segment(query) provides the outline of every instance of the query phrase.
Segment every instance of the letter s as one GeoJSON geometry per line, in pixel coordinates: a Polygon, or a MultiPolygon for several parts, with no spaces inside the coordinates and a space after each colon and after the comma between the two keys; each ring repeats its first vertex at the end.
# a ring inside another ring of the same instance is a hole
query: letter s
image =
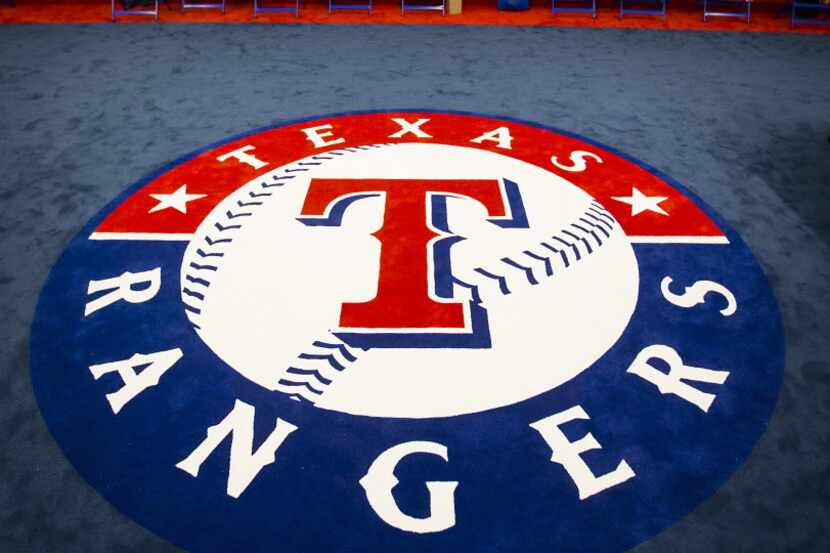
{"type": "Polygon", "coordinates": [[[590,152],[580,150],[572,151],[569,157],[572,165],[565,165],[559,162],[557,156],[551,156],[550,160],[553,165],[561,170],[569,172],[582,172],[586,170],[587,166],[586,159],[592,159],[599,163],[603,163],[603,160],[597,155],[590,152]]]}
{"type": "Polygon", "coordinates": [[[696,305],[705,303],[705,296],[710,292],[714,292],[724,297],[727,302],[727,306],[719,311],[725,318],[732,315],[736,312],[737,306],[736,298],[732,292],[724,286],[714,281],[704,280],[697,281],[691,286],[686,287],[683,294],[676,294],[670,291],[669,286],[673,281],[672,277],[666,276],[661,282],[661,291],[667,301],[679,307],[690,308],[696,305]]]}

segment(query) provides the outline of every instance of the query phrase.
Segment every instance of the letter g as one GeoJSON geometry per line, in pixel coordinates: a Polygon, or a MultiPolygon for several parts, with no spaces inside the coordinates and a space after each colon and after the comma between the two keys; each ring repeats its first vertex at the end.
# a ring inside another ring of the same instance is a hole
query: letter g
{"type": "Polygon", "coordinates": [[[368,469],[367,473],[359,482],[364,489],[370,505],[384,522],[404,531],[418,533],[430,533],[443,531],[455,525],[454,492],[459,482],[451,481],[431,481],[426,483],[430,499],[430,515],[424,518],[416,518],[403,513],[398,506],[391,492],[399,481],[394,475],[395,468],[404,457],[414,453],[426,453],[438,456],[448,462],[447,448],[439,443],[424,441],[411,441],[394,446],[379,455],[368,469]]]}

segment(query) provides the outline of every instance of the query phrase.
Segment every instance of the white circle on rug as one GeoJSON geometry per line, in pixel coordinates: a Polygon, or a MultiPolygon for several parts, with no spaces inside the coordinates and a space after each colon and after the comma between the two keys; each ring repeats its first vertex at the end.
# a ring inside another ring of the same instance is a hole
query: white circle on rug
{"type": "Polygon", "coordinates": [[[315,161],[308,158],[280,167],[246,184],[221,202],[200,225],[182,261],[182,288],[209,271],[211,284],[200,291],[199,314],[188,313],[199,335],[212,351],[242,376],[276,393],[300,394],[318,407],[357,415],[416,418],[456,416],[514,404],[562,385],[589,367],[615,343],[626,327],[637,303],[639,276],[636,258],[627,237],[608,214],[606,234],[583,234],[585,216],[603,210],[588,193],[558,175],[510,156],[485,150],[439,144],[401,143],[340,150],[315,161]],[[446,198],[447,221],[452,234],[466,238],[451,247],[452,297],[442,301],[478,300],[487,313],[491,345],[485,348],[358,348],[340,340],[339,316],[342,303],[368,302],[377,294],[380,242],[371,235],[383,225],[383,196],[368,197],[350,204],[337,227],[305,225],[298,220],[311,179],[496,179],[517,184],[529,228],[502,228],[491,223],[483,205],[467,197],[446,198]],[[276,182],[286,176],[285,185],[262,190],[262,181],[276,182]],[[234,225],[225,242],[216,230],[234,225]],[[207,258],[204,245],[207,238],[216,245],[207,258]],[[228,213],[243,214],[228,221],[228,213]]]}

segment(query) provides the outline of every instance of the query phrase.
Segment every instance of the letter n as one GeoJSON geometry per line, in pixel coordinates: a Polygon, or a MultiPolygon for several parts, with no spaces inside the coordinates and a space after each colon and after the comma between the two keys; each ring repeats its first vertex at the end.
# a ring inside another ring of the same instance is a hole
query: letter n
{"type": "Polygon", "coordinates": [[[276,451],[284,441],[297,427],[277,417],[274,429],[257,450],[253,452],[253,440],[255,413],[255,407],[236,399],[234,407],[228,415],[218,424],[208,428],[205,440],[187,457],[175,466],[197,478],[201,466],[207,457],[231,434],[231,446],[227,492],[230,497],[238,498],[264,467],[275,462],[276,451]]]}

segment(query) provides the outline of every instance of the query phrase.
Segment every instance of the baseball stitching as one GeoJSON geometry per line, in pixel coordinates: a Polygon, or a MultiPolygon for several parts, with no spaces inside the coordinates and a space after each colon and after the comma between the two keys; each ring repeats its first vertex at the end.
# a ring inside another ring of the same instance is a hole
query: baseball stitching
{"type": "MultiPolygon", "coordinates": [[[[275,192],[296,177],[296,173],[306,172],[336,157],[356,152],[394,145],[386,143],[343,148],[312,156],[284,167],[271,177],[272,182],[264,181],[259,183],[260,192],[249,190],[247,194],[235,192],[243,198],[236,200],[236,209],[226,211],[223,219],[214,223],[214,230],[204,237],[205,246],[211,249],[197,248],[196,253],[203,261],[190,263],[185,272],[181,290],[181,295],[187,317],[195,329],[200,330],[199,322],[203,303],[211,282],[211,278],[220,268],[221,260],[225,255],[223,249],[233,242],[233,235],[243,227],[245,218],[253,216],[253,211],[273,197],[275,192]]],[[[294,363],[288,367],[274,389],[287,394],[291,399],[315,403],[324,390],[346,367],[357,359],[353,349],[329,332],[324,338],[313,342],[307,351],[300,353],[294,363]]]]}
{"type": "MultiPolygon", "coordinates": [[[[452,282],[469,291],[470,300],[478,304],[485,303],[492,293],[507,295],[524,286],[536,286],[596,252],[609,239],[618,225],[612,215],[598,202],[592,201],[590,207],[575,221],[556,234],[544,237],[532,247],[500,260],[501,264],[473,269],[478,278],[463,281],[453,275],[452,282]]],[[[204,247],[197,247],[196,254],[201,260],[191,262],[185,271],[181,289],[181,297],[187,317],[195,329],[199,330],[202,306],[214,275],[220,268],[227,246],[233,242],[234,234],[243,228],[246,218],[253,216],[256,209],[274,197],[275,192],[295,178],[297,173],[306,172],[338,156],[396,145],[385,143],[363,146],[349,147],[312,156],[286,166],[270,177],[272,182],[265,181],[259,182],[259,191],[248,190],[246,195],[241,191],[233,193],[243,197],[235,202],[236,207],[226,211],[223,219],[214,223],[212,231],[204,236],[204,247]]],[[[346,367],[358,360],[355,351],[329,331],[324,338],[314,341],[285,371],[274,389],[297,401],[316,403],[326,389],[346,367]]]]}
{"type": "Polygon", "coordinates": [[[473,268],[473,272],[477,274],[476,280],[469,279],[465,281],[453,276],[453,282],[469,291],[471,300],[477,304],[486,303],[488,296],[494,292],[493,283],[497,284],[497,293],[508,295],[523,286],[536,286],[596,252],[609,239],[617,226],[617,222],[609,212],[598,202],[592,201],[590,207],[573,223],[556,234],[546,236],[535,246],[508,257],[501,258],[499,265],[473,268]]]}

